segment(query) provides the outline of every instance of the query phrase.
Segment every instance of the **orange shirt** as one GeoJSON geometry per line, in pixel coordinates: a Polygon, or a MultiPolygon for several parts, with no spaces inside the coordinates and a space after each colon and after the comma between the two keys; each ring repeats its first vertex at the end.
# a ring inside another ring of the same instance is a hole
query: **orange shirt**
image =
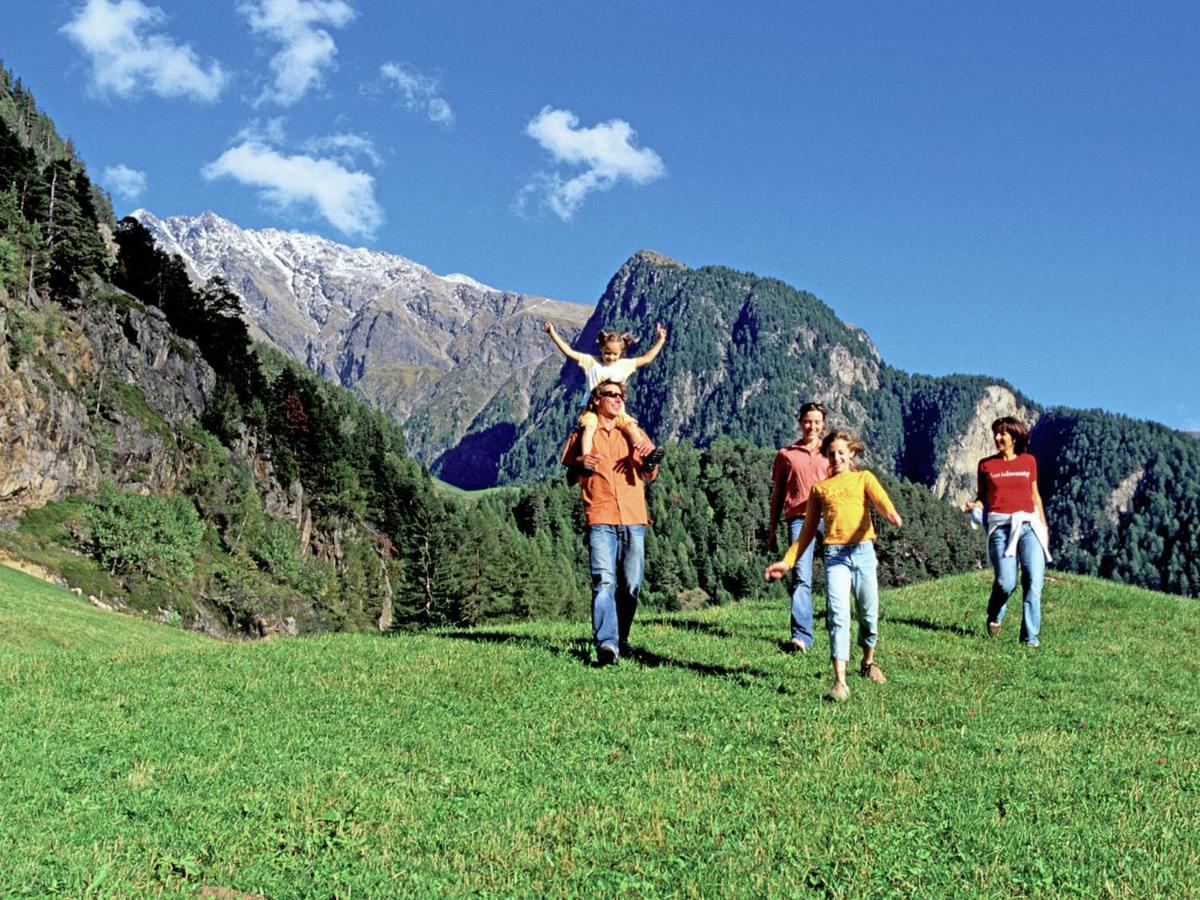
{"type": "Polygon", "coordinates": [[[578,476],[588,525],[646,525],[650,523],[645,500],[644,481],[652,480],[656,472],[644,478],[641,466],[641,456],[634,451],[632,443],[624,432],[615,427],[605,428],[602,422],[594,435],[593,450],[601,459],[595,470],[590,472],[579,468],[579,430],[573,430],[561,459],[578,476]]]}

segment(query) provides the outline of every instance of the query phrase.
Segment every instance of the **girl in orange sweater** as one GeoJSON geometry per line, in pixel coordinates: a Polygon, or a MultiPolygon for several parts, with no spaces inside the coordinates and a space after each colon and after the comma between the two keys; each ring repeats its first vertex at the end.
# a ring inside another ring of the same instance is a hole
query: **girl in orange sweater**
{"type": "Polygon", "coordinates": [[[824,698],[839,702],[848,699],[850,693],[846,678],[850,638],[850,599],[853,594],[857,607],[859,627],[858,642],[863,652],[860,674],[879,685],[887,681],[881,668],[874,660],[878,617],[878,593],[874,547],[875,533],[870,514],[870,504],[893,525],[902,526],[902,518],[874,474],[856,468],[852,460],[866,449],[849,431],[839,430],[827,435],[822,444],[822,451],[830,463],[830,477],[812,486],[803,530],[781,560],[766,567],[763,578],[773,580],[783,577],[816,536],[819,522],[824,524],[824,556],[827,584],[827,622],[834,682],[824,698]]]}

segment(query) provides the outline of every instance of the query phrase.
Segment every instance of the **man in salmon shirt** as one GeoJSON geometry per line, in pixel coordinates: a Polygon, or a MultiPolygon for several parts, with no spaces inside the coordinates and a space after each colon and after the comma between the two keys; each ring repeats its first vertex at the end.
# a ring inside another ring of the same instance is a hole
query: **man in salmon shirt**
{"type": "Polygon", "coordinates": [[[628,635],[636,611],[644,570],[644,535],[649,522],[643,485],[657,473],[646,469],[644,457],[654,446],[648,442],[635,446],[626,432],[615,426],[624,403],[625,389],[621,383],[603,381],[594,388],[589,404],[599,420],[591,454],[580,453],[579,430],[573,432],[561,457],[571,480],[580,484],[587,525],[593,592],[593,631],[598,664],[602,666],[618,663],[621,655],[631,655],[628,635]]]}

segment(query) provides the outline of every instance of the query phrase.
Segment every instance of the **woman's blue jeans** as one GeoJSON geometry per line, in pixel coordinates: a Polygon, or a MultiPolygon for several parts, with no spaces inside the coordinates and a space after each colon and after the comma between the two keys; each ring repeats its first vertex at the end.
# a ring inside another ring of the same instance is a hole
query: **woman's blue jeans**
{"type": "Polygon", "coordinates": [[[879,608],[875,553],[873,541],[844,545],[826,544],[824,548],[824,560],[827,582],[826,617],[831,659],[848,661],[850,641],[850,615],[851,595],[856,600],[858,624],[858,645],[864,649],[874,647],[877,641],[878,612],[879,608]]]}
{"type": "Polygon", "coordinates": [[[626,644],[637,606],[644,570],[644,543],[645,525],[591,525],[588,531],[591,573],[593,585],[593,631],[596,648],[608,643],[619,648],[626,644]]]}
{"type": "Polygon", "coordinates": [[[1011,535],[1011,525],[998,525],[988,536],[989,560],[994,570],[994,580],[986,615],[989,622],[1002,622],[1005,615],[1007,600],[1016,588],[1018,561],[1021,569],[1021,583],[1023,594],[1022,618],[1020,641],[1037,646],[1040,628],[1041,600],[1045,569],[1044,551],[1031,526],[1025,522],[1019,537],[1015,557],[1003,556],[1011,535]]]}
{"type": "MultiPolygon", "coordinates": [[[[813,643],[813,616],[812,585],[814,552],[817,541],[814,539],[805,552],[798,557],[794,569],[794,584],[791,596],[791,638],[802,640],[806,648],[811,648],[813,643]]],[[[805,522],[805,517],[799,516],[788,520],[789,544],[794,542],[799,536],[805,522]]],[[[823,533],[823,523],[819,528],[823,533]]]]}

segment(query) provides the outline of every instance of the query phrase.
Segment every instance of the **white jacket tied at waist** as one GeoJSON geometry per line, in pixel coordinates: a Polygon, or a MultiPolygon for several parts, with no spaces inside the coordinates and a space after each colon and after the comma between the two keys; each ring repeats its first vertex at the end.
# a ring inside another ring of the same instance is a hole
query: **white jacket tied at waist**
{"type": "Polygon", "coordinates": [[[1047,563],[1052,561],[1048,529],[1037,512],[1021,511],[1011,514],[988,512],[988,536],[1000,525],[1010,526],[1010,536],[1003,556],[1011,557],[1015,556],[1023,525],[1029,524],[1040,545],[1047,563]]]}

